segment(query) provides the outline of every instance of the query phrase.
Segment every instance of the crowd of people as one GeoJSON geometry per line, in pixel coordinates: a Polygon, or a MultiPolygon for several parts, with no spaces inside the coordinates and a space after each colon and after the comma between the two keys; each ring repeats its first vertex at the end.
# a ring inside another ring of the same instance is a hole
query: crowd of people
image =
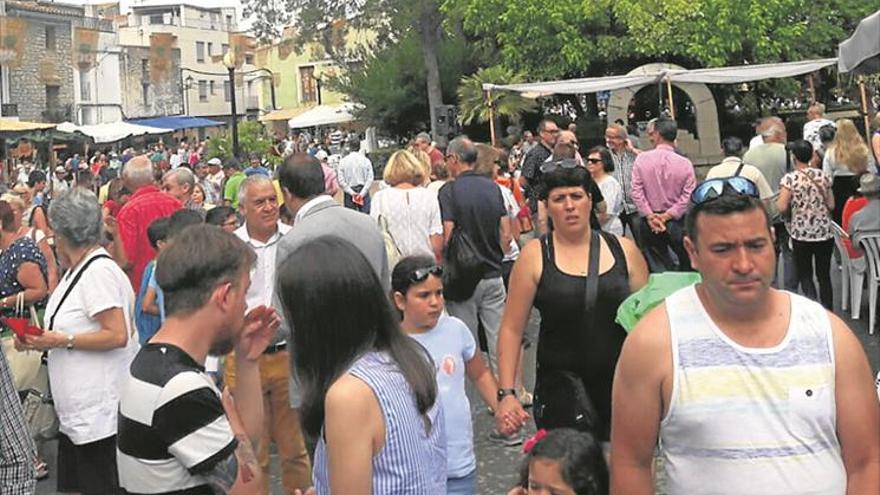
{"type": "Polygon", "coordinates": [[[525,456],[510,494],[654,494],[655,470],[662,470],[667,493],[879,493],[880,482],[880,405],[865,352],[844,321],[833,313],[830,277],[835,221],[852,239],[840,256],[860,258],[859,236],[880,230],[880,181],[870,148],[849,120],[824,121],[822,105],[813,105],[801,139],[788,141],[785,125],[777,116],[762,120],[748,148],[736,136],[723,139],[724,159],[699,182],[693,164],[676,146],[677,122],[660,117],[645,129],[653,147],[640,151],[630,129],[616,122],[605,129],[605,145],[581,150],[577,129],[547,118],[508,150],[458,136],[442,150],[424,132],[390,156],[379,179],[356,134],[330,133],[326,150],[302,136],[282,142],[275,171],[260,154],[245,161],[206,159],[203,143],[96,157],[91,164],[74,155],[49,178],[37,169],[0,198],[0,309],[8,319],[30,314],[39,331],[18,332],[0,360],[0,493],[29,494],[48,470],[22,406],[16,366],[6,364],[9,352],[45,361],[58,428],[57,490],[78,493],[269,493],[270,451],[277,452],[284,493],[478,494],[473,419],[475,397],[495,416],[490,438],[501,447],[522,445],[525,456]],[[617,312],[627,298],[648,288],[655,273],[698,271],[701,281],[670,292],[627,333],[617,312]],[[522,354],[531,346],[538,347],[534,391],[525,386],[522,354]],[[521,429],[533,419],[539,432],[525,440],[521,429]]]}

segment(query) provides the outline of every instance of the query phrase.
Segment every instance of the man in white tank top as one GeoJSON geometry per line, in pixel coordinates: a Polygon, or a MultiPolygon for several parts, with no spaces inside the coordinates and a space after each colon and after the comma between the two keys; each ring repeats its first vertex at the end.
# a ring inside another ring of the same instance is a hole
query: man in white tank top
{"type": "Polygon", "coordinates": [[[612,494],[638,495],[655,493],[652,471],[655,449],[658,445],[668,493],[733,495],[880,494],[880,412],[869,365],[861,345],[843,321],[814,302],[800,296],[771,288],[775,265],[773,233],[753,183],[740,177],[708,180],[694,191],[686,228],[685,247],[704,282],[675,292],[641,320],[623,346],[614,382],[611,444],[612,494]]]}

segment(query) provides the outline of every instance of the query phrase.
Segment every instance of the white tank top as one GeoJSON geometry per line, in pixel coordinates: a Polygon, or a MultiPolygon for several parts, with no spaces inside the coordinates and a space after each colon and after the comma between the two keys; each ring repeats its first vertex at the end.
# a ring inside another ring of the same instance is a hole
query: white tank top
{"type": "Polygon", "coordinates": [[[846,476],[836,432],[835,367],[830,321],[823,306],[791,293],[791,313],[788,331],[782,342],[773,348],[750,348],[739,345],[723,333],[709,317],[697,295],[694,285],[675,292],[665,300],[670,324],[674,374],[669,411],[660,426],[660,451],[664,462],[669,494],[768,495],[845,494],[846,476]]]}

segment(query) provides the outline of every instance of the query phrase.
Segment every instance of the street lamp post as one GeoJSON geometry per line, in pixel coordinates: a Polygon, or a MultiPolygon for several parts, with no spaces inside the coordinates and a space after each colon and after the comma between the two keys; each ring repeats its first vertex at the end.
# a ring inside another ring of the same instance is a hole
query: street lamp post
{"type": "Polygon", "coordinates": [[[194,83],[194,79],[192,76],[188,76],[185,80],[184,90],[185,94],[185,114],[189,115],[191,113],[191,109],[189,101],[189,90],[193,87],[194,83]]]}
{"type": "Polygon", "coordinates": [[[231,121],[232,142],[233,150],[233,154],[237,159],[239,156],[239,141],[237,129],[237,111],[236,104],[235,81],[235,69],[236,63],[235,56],[232,50],[230,50],[223,56],[223,63],[227,68],[229,76],[230,86],[231,121]]]}

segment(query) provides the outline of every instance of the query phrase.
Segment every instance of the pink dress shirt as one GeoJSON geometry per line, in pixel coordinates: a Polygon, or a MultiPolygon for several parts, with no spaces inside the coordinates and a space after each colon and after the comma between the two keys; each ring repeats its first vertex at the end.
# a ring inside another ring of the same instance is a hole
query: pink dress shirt
{"type": "Polygon", "coordinates": [[[636,157],[633,167],[632,188],[632,199],[642,217],[654,213],[668,212],[675,220],[683,217],[688,208],[691,195],[696,186],[694,168],[690,160],[676,153],[671,145],[661,143],[654,150],[643,152],[636,157]]]}

